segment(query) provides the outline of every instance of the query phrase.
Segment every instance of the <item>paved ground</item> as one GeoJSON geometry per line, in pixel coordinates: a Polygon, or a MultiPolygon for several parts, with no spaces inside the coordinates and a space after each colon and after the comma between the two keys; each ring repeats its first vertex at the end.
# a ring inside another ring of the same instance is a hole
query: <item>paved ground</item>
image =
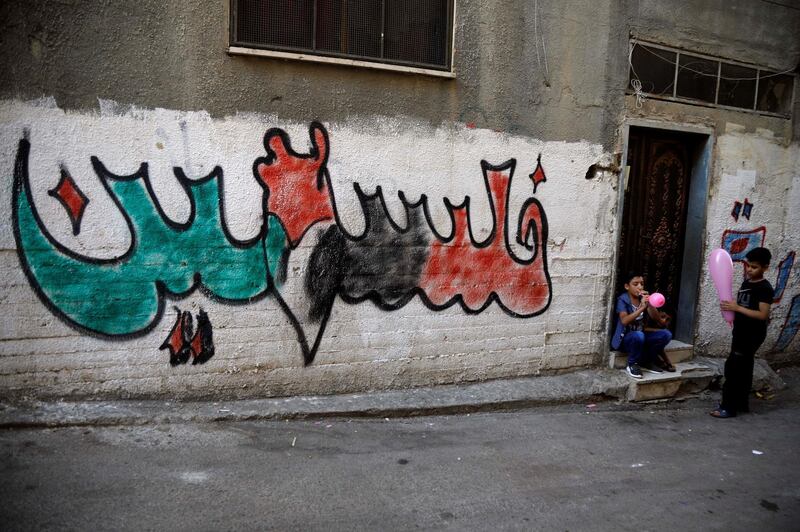
{"type": "Polygon", "coordinates": [[[800,522],[800,369],[780,372],[789,386],[771,399],[754,400],[755,413],[730,420],[716,420],[707,415],[714,397],[651,405],[601,403],[532,408],[521,411],[404,418],[197,422],[112,426],[78,426],[58,428],[7,428],[0,431],[0,521],[2,529],[260,530],[797,530],[800,522]]]}

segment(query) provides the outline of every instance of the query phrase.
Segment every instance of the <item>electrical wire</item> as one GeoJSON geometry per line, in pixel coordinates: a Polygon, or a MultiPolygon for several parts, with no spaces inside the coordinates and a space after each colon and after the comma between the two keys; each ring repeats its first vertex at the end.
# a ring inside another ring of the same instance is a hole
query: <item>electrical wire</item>
{"type": "Polygon", "coordinates": [[[544,34],[543,32],[540,37],[538,28],[539,8],[538,0],[535,0],[534,7],[534,41],[537,61],[540,71],[542,67],[542,63],[539,52],[539,43],[541,40],[542,50],[542,56],[544,60],[544,81],[546,86],[550,87],[549,74],[549,70],[547,60],[547,55],[544,34]]]}
{"type": "Polygon", "coordinates": [[[633,66],[632,60],[632,56],[635,43],[633,43],[629,50],[629,55],[628,62],[633,76],[630,83],[635,95],[636,99],[635,105],[637,109],[641,109],[646,98],[642,90],[642,84],[640,79],[633,66]]]}
{"type": "MultiPolygon", "coordinates": [[[[685,65],[679,65],[677,61],[673,61],[657,53],[651,48],[645,45],[641,45],[637,42],[634,42],[629,57],[629,62],[632,68],[632,57],[633,49],[638,46],[663,61],[678,67],[679,70],[687,70],[699,75],[723,79],[727,81],[753,81],[787,74],[793,72],[794,69],[789,69],[779,72],[748,78],[738,78],[722,76],[715,73],[712,74],[693,69],[685,65]]],[[[750,68],[756,70],[762,70],[756,67],[741,67],[744,68],[750,68]]],[[[716,61],[710,58],[709,61],[716,61]]]]}

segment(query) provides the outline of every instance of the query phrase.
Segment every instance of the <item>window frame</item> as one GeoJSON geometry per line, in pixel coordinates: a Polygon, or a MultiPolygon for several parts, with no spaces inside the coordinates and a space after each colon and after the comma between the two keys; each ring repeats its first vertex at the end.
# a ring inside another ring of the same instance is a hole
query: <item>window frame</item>
{"type": "Polygon", "coordinates": [[[448,0],[448,36],[446,44],[448,48],[446,54],[448,65],[440,68],[409,62],[387,60],[383,58],[368,58],[333,52],[308,49],[294,49],[286,47],[253,44],[236,42],[236,18],[235,0],[230,0],[226,2],[228,22],[228,43],[227,52],[231,55],[257,56],[346,66],[415,74],[454,79],[456,76],[454,68],[455,50],[455,26],[457,7],[457,0],[448,0]]]}
{"type": "MultiPolygon", "coordinates": [[[[634,46],[638,45],[670,52],[676,54],[675,63],[672,67],[674,71],[674,80],[671,88],[672,96],[655,94],[641,91],[647,98],[721,109],[750,113],[787,119],[791,119],[798,94],[798,75],[791,71],[786,72],[781,69],[737,61],[684,49],[669,46],[641,39],[630,39],[630,58],[634,46]],[[677,96],[677,84],[680,60],[681,54],[687,55],[713,61],[718,63],[715,98],[713,102],[692,98],[677,96]],[[719,99],[720,78],[723,63],[730,65],[751,69],[757,71],[757,78],[755,82],[755,96],[752,108],[739,107],[721,104],[717,103],[719,99]],[[793,77],[792,90],[787,113],[782,113],[758,110],[758,94],[762,71],[775,75],[788,75],[793,77]]],[[[627,94],[636,94],[631,87],[631,75],[632,65],[628,64],[627,94]]]]}

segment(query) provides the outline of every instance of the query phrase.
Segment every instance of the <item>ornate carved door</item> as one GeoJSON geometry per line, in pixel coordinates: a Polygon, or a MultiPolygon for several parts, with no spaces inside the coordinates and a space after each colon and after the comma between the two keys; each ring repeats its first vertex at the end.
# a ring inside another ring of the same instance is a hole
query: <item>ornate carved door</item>
{"type": "Polygon", "coordinates": [[[629,172],[626,185],[618,267],[618,275],[634,269],[644,274],[646,288],[651,292],[659,291],[666,297],[668,309],[674,320],[678,301],[683,256],[691,165],[690,154],[691,146],[679,133],[631,127],[629,138],[627,161],[629,172]]]}

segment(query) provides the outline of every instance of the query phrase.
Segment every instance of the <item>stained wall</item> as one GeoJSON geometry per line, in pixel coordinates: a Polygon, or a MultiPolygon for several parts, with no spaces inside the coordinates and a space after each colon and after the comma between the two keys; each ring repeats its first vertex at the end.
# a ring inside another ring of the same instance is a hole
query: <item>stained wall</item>
{"type": "MultiPolygon", "coordinates": [[[[619,209],[619,168],[626,120],[645,117],[665,124],[701,125],[714,133],[704,254],[737,230],[744,235],[761,226],[777,260],[772,275],[786,270],[785,294],[773,313],[767,356],[783,362],[797,359],[797,269],[776,264],[797,249],[798,143],[793,139],[796,121],[650,100],[639,106],[626,93],[629,36],[776,67],[797,65],[796,12],[771,3],[754,12],[747,1],[667,8],[666,2],[457,2],[453,79],[227,54],[227,2],[207,0],[199,3],[4,2],[0,85],[0,202],[7,207],[0,223],[3,295],[0,322],[0,388],[7,394],[40,396],[162,396],[188,398],[337,393],[554,373],[604,365],[612,297],[619,209]],[[737,201],[751,203],[750,219],[729,214],[737,201]],[[753,38],[736,31],[746,18],[753,38]]],[[[705,270],[698,286],[696,345],[699,353],[724,354],[724,332],[705,270]]]]}

